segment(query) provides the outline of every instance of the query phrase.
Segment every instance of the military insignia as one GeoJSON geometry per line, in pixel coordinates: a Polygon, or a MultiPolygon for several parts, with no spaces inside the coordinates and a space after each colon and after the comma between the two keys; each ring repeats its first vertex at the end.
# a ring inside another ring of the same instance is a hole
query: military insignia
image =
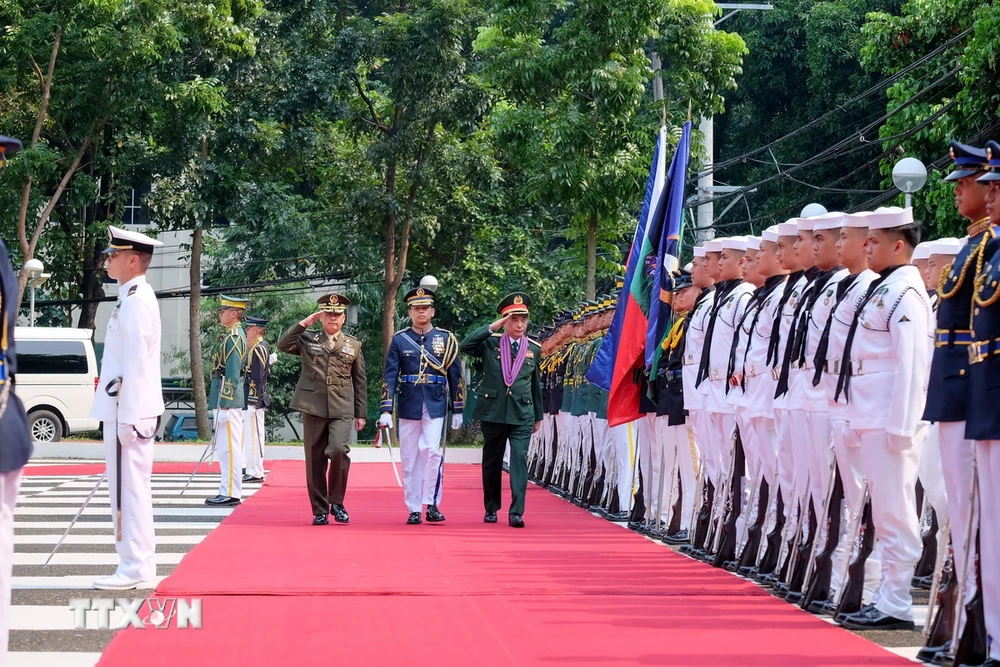
{"type": "Polygon", "coordinates": [[[432,337],[431,344],[432,350],[435,355],[443,355],[445,351],[445,339],[443,335],[436,335],[432,337]]]}
{"type": "Polygon", "coordinates": [[[132,285],[130,289],[127,294],[127,296],[131,296],[135,294],[137,292],[138,286],[139,285],[132,285]]]}
{"type": "Polygon", "coordinates": [[[900,323],[909,322],[911,321],[907,316],[903,315],[898,321],[900,323]]]}
{"type": "Polygon", "coordinates": [[[880,309],[884,308],[884,302],[880,297],[876,303],[876,307],[880,309]]]}
{"type": "Polygon", "coordinates": [[[425,290],[422,288],[418,288],[416,291],[416,296],[421,297],[426,295],[425,290]]]}
{"type": "Polygon", "coordinates": [[[534,357],[534,355],[533,351],[529,350],[528,350],[526,354],[526,358],[531,359],[535,358],[534,357]]]}
{"type": "Polygon", "coordinates": [[[354,348],[349,343],[345,343],[345,345],[341,349],[342,353],[347,356],[355,356],[356,352],[354,348]]]}

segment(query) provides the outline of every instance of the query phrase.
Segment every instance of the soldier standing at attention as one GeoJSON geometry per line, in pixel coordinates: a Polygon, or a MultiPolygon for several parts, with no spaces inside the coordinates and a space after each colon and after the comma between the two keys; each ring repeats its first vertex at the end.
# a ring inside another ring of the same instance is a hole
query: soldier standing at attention
{"type": "Polygon", "coordinates": [[[342,331],[350,301],[347,297],[333,293],[318,299],[320,310],[294,325],[283,334],[276,345],[279,351],[302,357],[302,370],[289,407],[302,413],[308,493],[314,516],[313,525],[328,525],[328,513],[333,513],[336,523],[349,523],[349,516],[343,504],[346,491],[350,465],[349,444],[351,430],[360,431],[365,427],[367,387],[365,368],[360,341],[342,331]],[[319,320],[323,327],[319,332],[307,330],[319,320]]]}
{"type": "Polygon", "coordinates": [[[214,444],[221,475],[219,493],[215,497],[206,499],[205,504],[212,506],[235,506],[241,504],[242,488],[243,449],[244,372],[247,355],[247,337],[240,324],[248,302],[242,299],[221,295],[219,318],[226,331],[217,356],[210,389],[209,408],[216,411],[214,444]]]}
{"type": "Polygon", "coordinates": [[[399,438],[405,500],[409,514],[406,524],[421,524],[421,511],[426,504],[426,521],[433,523],[446,520],[439,510],[443,488],[442,432],[450,401],[453,411],[451,429],[461,428],[463,418],[464,392],[462,384],[462,370],[457,341],[452,333],[433,325],[435,293],[427,288],[416,288],[405,295],[412,327],[395,333],[389,347],[384,368],[379,424],[380,428],[392,429],[392,412],[395,405],[399,419],[399,438]]]}
{"type": "Polygon", "coordinates": [[[268,320],[255,317],[247,317],[247,340],[249,348],[247,363],[247,380],[245,384],[244,439],[244,452],[245,472],[241,481],[254,483],[262,481],[264,476],[263,459],[265,436],[265,409],[271,405],[267,387],[272,363],[271,354],[264,338],[268,320]]]}
{"type": "Polygon", "coordinates": [[[541,360],[541,346],[525,337],[531,297],[523,293],[513,293],[503,299],[497,309],[501,318],[471,333],[461,344],[461,352],[482,360],[482,379],[477,391],[478,400],[473,416],[480,420],[484,437],[483,462],[482,466],[485,512],[484,523],[496,523],[501,503],[502,463],[508,438],[511,446],[510,477],[512,500],[508,516],[508,525],[518,528],[524,527],[523,515],[527,482],[527,450],[531,435],[540,428],[543,417],[539,364],[541,360]]]}

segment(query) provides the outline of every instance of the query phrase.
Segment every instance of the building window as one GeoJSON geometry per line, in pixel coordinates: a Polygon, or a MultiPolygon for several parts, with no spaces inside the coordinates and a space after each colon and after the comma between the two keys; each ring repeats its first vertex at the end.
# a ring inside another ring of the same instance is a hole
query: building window
{"type": "Polygon", "coordinates": [[[146,184],[136,189],[132,189],[130,193],[124,209],[123,224],[127,226],[149,226],[150,222],[143,204],[145,197],[150,191],[150,185],[146,184]]]}

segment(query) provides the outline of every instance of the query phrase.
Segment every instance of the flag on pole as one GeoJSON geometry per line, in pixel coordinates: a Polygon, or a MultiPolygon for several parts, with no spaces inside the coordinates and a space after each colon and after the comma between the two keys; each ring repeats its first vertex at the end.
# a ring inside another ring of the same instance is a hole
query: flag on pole
{"type": "Polygon", "coordinates": [[[608,333],[586,375],[587,381],[609,392],[608,405],[608,422],[611,427],[632,421],[639,416],[639,386],[633,379],[633,372],[642,367],[652,280],[651,263],[659,246],[664,201],[663,194],[666,177],[666,128],[661,127],[658,137],[636,230],[628,258],[624,283],[608,333]]]}
{"type": "Polygon", "coordinates": [[[671,309],[670,304],[671,273],[678,270],[687,172],[689,162],[691,122],[687,121],[682,128],[681,135],[668,172],[664,192],[665,204],[662,208],[664,219],[660,225],[662,231],[654,271],[648,318],[645,353],[646,369],[655,374],[662,348],[660,344],[669,330],[671,309]]]}

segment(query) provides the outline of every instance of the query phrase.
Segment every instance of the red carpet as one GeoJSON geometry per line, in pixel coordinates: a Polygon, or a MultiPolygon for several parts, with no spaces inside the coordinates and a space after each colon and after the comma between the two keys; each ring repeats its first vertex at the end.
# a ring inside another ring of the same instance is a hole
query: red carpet
{"type": "MultiPolygon", "coordinates": [[[[86,463],[79,464],[35,465],[27,466],[22,469],[22,476],[81,475],[101,475],[105,470],[105,464],[86,463]]],[[[191,474],[197,464],[193,462],[164,462],[162,463],[154,463],[153,473],[162,474],[191,474]]],[[[198,474],[212,472],[219,474],[219,463],[204,462],[198,468],[198,474]]]]}
{"type": "Polygon", "coordinates": [[[203,597],[203,628],[119,632],[106,651],[100,665],[174,665],[186,662],[224,666],[313,664],[418,666],[529,665],[912,665],[860,638],[787,605],[735,576],[690,560],[575,507],[539,488],[530,486],[523,531],[504,525],[483,525],[478,466],[448,466],[442,511],[449,517],[445,525],[406,526],[401,495],[386,464],[355,464],[346,503],[352,524],[312,527],[300,462],[274,462],[264,487],[185,557],[172,576],[157,588],[157,597],[203,597]]]}

